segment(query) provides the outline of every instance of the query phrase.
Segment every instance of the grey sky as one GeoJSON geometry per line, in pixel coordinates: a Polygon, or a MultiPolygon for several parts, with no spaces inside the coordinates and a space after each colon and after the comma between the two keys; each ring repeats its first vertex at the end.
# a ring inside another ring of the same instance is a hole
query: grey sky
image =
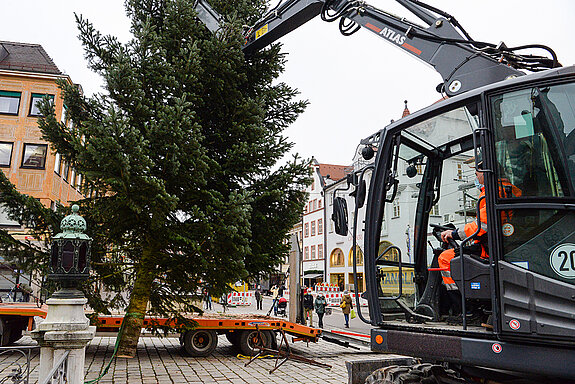
{"type": "MultiPolygon", "coordinates": [[[[318,17],[282,39],[288,60],[285,73],[279,78],[301,91],[301,98],[308,99],[311,103],[307,110],[286,133],[295,144],[295,150],[305,157],[315,156],[322,163],[349,164],[359,140],[382,128],[392,119],[400,119],[403,108],[403,100],[408,100],[409,109],[413,112],[438,100],[440,96],[434,89],[441,79],[434,70],[370,32],[362,30],[350,37],[341,36],[335,23],[325,23],[318,17]]],[[[101,80],[87,69],[74,20],[73,12],[81,14],[92,22],[102,33],[116,35],[123,41],[129,40],[129,26],[121,0],[80,1],[62,0],[28,0],[24,1],[2,0],[5,17],[0,25],[0,40],[24,42],[41,44],[59,67],[72,77],[73,81],[82,84],[87,94],[99,92],[101,80]]],[[[545,44],[554,49],[563,65],[575,65],[575,52],[572,41],[575,31],[575,2],[567,0],[551,0],[544,2],[528,0],[485,0],[479,1],[445,0],[426,0],[430,4],[453,15],[476,40],[496,43],[503,41],[509,46],[536,43],[545,44]]],[[[405,11],[392,0],[367,0],[371,5],[400,15],[420,24],[419,20],[405,11]]]]}

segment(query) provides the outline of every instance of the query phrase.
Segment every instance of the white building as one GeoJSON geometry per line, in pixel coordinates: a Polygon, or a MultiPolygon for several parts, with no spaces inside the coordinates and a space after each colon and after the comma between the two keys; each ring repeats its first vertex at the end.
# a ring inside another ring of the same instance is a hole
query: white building
{"type": "Polygon", "coordinates": [[[325,223],[331,221],[325,209],[325,198],[323,189],[327,183],[331,183],[344,177],[353,168],[339,165],[323,164],[319,163],[313,158],[310,165],[312,169],[312,176],[313,180],[311,184],[306,190],[308,194],[308,202],[306,203],[302,217],[301,232],[299,237],[302,253],[302,270],[303,284],[310,287],[317,283],[326,281],[326,270],[325,248],[326,240],[325,223]]]}
{"type": "MultiPolygon", "coordinates": [[[[347,187],[346,179],[326,184],[324,188],[327,204],[326,216],[328,221],[325,243],[326,265],[326,281],[339,285],[341,290],[348,289],[361,292],[365,290],[363,262],[365,206],[358,210],[356,244],[358,248],[357,275],[357,283],[353,277],[353,229],[355,210],[355,199],[348,194],[354,189],[344,191],[347,187]],[[336,196],[344,197],[347,203],[348,219],[348,236],[340,236],[334,232],[334,223],[331,219],[333,208],[334,191],[336,196]]],[[[421,181],[425,165],[417,165],[418,174],[411,179],[406,175],[407,162],[401,161],[398,165],[399,183],[398,191],[394,202],[386,205],[382,226],[379,249],[380,253],[392,245],[396,246],[401,250],[402,262],[412,263],[413,226],[419,190],[418,185],[421,181]]],[[[475,218],[469,216],[474,213],[474,196],[478,196],[476,192],[471,192],[473,196],[465,195],[474,176],[473,170],[462,163],[470,156],[460,156],[444,163],[442,175],[441,200],[432,210],[429,222],[435,224],[453,223],[457,226],[475,218]]],[[[358,148],[354,160],[354,172],[366,165],[360,154],[362,148],[358,148]]],[[[448,127],[465,116],[448,115],[442,123],[448,127]]],[[[385,258],[393,258],[398,256],[391,251],[385,258]]],[[[431,247],[428,247],[428,257],[431,262],[432,252],[431,247]]],[[[368,190],[370,176],[368,172],[366,179],[368,190]]],[[[428,233],[431,242],[438,242],[428,233]]]]}

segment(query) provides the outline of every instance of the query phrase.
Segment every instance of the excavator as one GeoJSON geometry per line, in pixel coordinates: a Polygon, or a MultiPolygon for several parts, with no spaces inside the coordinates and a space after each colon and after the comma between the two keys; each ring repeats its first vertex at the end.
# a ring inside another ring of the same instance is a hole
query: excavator
{"type": "MultiPolygon", "coordinates": [[[[340,33],[348,36],[363,28],[436,69],[443,81],[436,87],[443,100],[394,122],[360,142],[366,165],[347,178],[355,200],[353,223],[348,223],[345,199],[334,195],[333,216],[336,234],[357,238],[359,210],[364,210],[363,238],[364,268],[368,314],[356,303],[359,318],[371,325],[371,350],[415,357],[413,365],[384,367],[368,376],[365,383],[558,383],[575,381],[575,67],[562,67],[554,51],[545,45],[533,44],[511,47],[474,40],[452,15],[419,0],[395,0],[421,21],[417,24],[357,0],[284,0],[264,14],[254,25],[246,27],[244,51],[247,57],[319,15],[325,22],[338,22],[340,33]],[[464,207],[447,218],[452,222],[437,222],[436,207],[454,205],[452,168],[468,162],[482,175],[481,192],[474,208],[464,207]],[[401,201],[416,206],[412,220],[413,241],[408,253],[396,245],[381,247],[387,232],[394,229],[388,211],[401,201]],[[454,231],[463,218],[476,220],[475,231],[459,231],[458,240],[444,238],[443,233],[454,231]],[[383,282],[390,267],[398,271],[398,290],[390,295],[383,282]],[[416,178],[416,193],[409,193],[399,184],[401,176],[416,178]],[[454,256],[448,267],[438,265],[440,254],[453,248],[454,256]],[[403,281],[407,269],[414,272],[411,279],[403,281]],[[445,275],[451,276],[453,283],[445,284],[445,275]]],[[[215,34],[224,21],[205,0],[195,2],[199,19],[215,34]]],[[[357,281],[357,258],[354,254],[354,281],[357,281]]]]}

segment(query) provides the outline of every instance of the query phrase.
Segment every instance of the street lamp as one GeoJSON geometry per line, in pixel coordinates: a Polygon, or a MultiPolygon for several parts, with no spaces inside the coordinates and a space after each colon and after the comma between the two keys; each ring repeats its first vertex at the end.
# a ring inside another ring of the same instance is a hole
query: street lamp
{"type": "Polygon", "coordinates": [[[86,223],[85,219],[78,215],[79,205],[72,205],[72,214],[67,216],[62,220],[61,225],[62,232],[54,236],[51,252],[50,271],[48,275],[48,279],[61,283],[62,289],[54,294],[54,296],[63,297],[83,297],[83,295],[76,289],[80,282],[85,281],[89,277],[91,245],[92,239],[83,233],[86,229],[86,223]]]}

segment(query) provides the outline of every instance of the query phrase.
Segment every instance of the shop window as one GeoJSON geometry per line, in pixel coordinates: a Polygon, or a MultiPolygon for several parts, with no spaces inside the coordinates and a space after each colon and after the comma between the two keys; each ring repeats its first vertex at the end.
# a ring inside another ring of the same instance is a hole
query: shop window
{"type": "Polygon", "coordinates": [[[12,151],[13,147],[13,143],[5,142],[0,142],[0,167],[9,167],[11,163],[12,151]]]}
{"type": "MultiPolygon", "coordinates": [[[[362,251],[360,247],[358,245],[356,248],[357,265],[359,266],[363,265],[363,259],[364,259],[362,251]]],[[[348,265],[352,266],[353,264],[353,249],[350,249],[349,256],[348,265]]]]}
{"type": "Polygon", "coordinates": [[[45,164],[47,152],[47,144],[24,144],[23,154],[21,168],[45,169],[45,164]]]}
{"type": "Polygon", "coordinates": [[[381,256],[381,260],[394,261],[399,261],[399,254],[397,250],[396,249],[392,249],[388,250],[389,247],[393,245],[391,242],[387,241],[381,241],[379,245],[378,253],[378,257],[381,256]],[[386,252],[384,251],[389,250],[386,252]]]}
{"type": "Polygon", "coordinates": [[[21,93],[19,92],[0,91],[0,113],[3,114],[14,115],[18,115],[19,107],[20,103],[21,93]]]}
{"type": "Polygon", "coordinates": [[[331,253],[330,260],[330,266],[333,267],[341,267],[345,266],[345,264],[344,255],[342,250],[338,248],[337,248],[331,253]]]}

